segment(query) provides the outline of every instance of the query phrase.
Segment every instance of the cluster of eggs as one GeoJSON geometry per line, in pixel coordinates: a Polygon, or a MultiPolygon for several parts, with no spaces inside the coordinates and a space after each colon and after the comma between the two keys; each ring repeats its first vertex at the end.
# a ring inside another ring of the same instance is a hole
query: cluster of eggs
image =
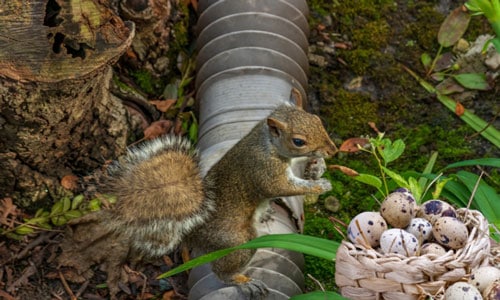
{"type": "Polygon", "coordinates": [[[445,292],[444,299],[464,300],[473,299],[478,300],[482,299],[491,300],[495,300],[500,299],[500,269],[492,266],[484,266],[477,269],[472,273],[467,282],[457,282],[448,287],[445,292]]]}
{"type": "Polygon", "coordinates": [[[414,196],[406,189],[400,188],[388,195],[383,202],[379,212],[362,212],[352,219],[348,227],[348,237],[353,243],[362,245],[368,248],[375,248],[380,247],[381,253],[396,253],[407,256],[412,256],[420,254],[433,253],[437,255],[443,255],[450,249],[460,249],[466,244],[468,237],[468,230],[466,225],[456,217],[456,211],[451,205],[441,200],[431,200],[424,202],[418,210],[414,196]],[[388,224],[393,228],[388,230],[388,224]]]}
{"type": "MultiPolygon", "coordinates": [[[[373,248],[384,254],[395,253],[409,257],[417,255],[433,254],[437,256],[445,255],[449,251],[454,251],[465,246],[469,237],[469,232],[467,227],[457,216],[455,209],[449,204],[441,200],[430,200],[423,203],[418,207],[412,194],[406,189],[400,188],[388,195],[382,203],[379,212],[363,212],[354,217],[348,225],[348,238],[355,244],[361,245],[367,248],[373,248]]],[[[454,285],[450,286],[445,293],[464,291],[477,292],[481,297],[481,293],[493,293],[495,289],[500,293],[499,286],[500,278],[500,269],[491,266],[499,273],[489,271],[494,279],[486,288],[486,284],[481,283],[479,288],[477,281],[468,283],[460,282],[460,284],[470,284],[470,288],[463,289],[454,285]],[[496,283],[495,287],[491,287],[496,283]]],[[[480,298],[459,298],[456,293],[445,299],[482,299],[480,298]]],[[[480,280],[484,282],[483,276],[479,275],[480,280]]],[[[485,299],[499,299],[497,298],[485,297],[485,299]]],[[[474,274],[470,277],[474,279],[474,274]]]]}

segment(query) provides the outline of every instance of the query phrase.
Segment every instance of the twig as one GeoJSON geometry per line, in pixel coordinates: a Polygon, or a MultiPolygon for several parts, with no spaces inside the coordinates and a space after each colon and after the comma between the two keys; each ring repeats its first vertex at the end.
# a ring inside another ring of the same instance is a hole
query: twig
{"type": "Polygon", "coordinates": [[[34,248],[42,243],[49,241],[53,236],[57,234],[57,232],[45,232],[47,233],[42,233],[41,235],[31,242],[20,252],[13,258],[16,259],[21,259],[28,255],[28,252],[34,248]]]}
{"type": "Polygon", "coordinates": [[[79,298],[84,291],[85,291],[89,284],[89,281],[88,280],[84,282],[81,287],[80,287],[75,295],[76,298],[79,298]]]}
{"type": "Polygon", "coordinates": [[[478,180],[477,180],[473,189],[467,205],[467,209],[469,209],[472,201],[476,193],[479,186],[481,180],[484,173],[484,171],[483,170],[479,176],[478,180]]]}
{"type": "Polygon", "coordinates": [[[59,270],[58,269],[58,274],[63,285],[66,291],[70,297],[71,300],[77,300],[77,297],[76,297],[71,289],[68,284],[61,271],[59,270]]]}
{"type": "Polygon", "coordinates": [[[325,290],[322,284],[315,278],[310,274],[307,274],[308,277],[316,283],[319,287],[321,291],[325,292],[325,290]]]}

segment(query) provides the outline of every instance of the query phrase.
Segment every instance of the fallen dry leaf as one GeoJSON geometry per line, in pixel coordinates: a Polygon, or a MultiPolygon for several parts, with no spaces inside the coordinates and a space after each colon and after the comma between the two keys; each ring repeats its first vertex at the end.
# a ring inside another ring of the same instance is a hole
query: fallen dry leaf
{"type": "Polygon", "coordinates": [[[464,106],[459,102],[456,103],[455,112],[457,116],[462,116],[464,114],[465,110],[464,106]]]}
{"type": "Polygon", "coordinates": [[[172,126],[172,121],[168,120],[160,120],[152,123],[151,123],[149,127],[144,130],[144,139],[147,140],[151,140],[155,138],[165,134],[169,132],[172,126]]]}
{"type": "Polygon", "coordinates": [[[162,300],[168,300],[177,299],[176,294],[174,290],[170,290],[170,291],[165,292],[162,297],[162,300]]]}
{"type": "Polygon", "coordinates": [[[167,99],[165,100],[154,100],[148,101],[152,104],[160,111],[163,112],[167,112],[173,104],[175,104],[177,100],[175,99],[167,99]]]}
{"type": "Polygon", "coordinates": [[[380,133],[380,132],[377,127],[375,123],[373,122],[368,122],[368,124],[372,129],[373,130],[378,134],[380,133]]]}
{"type": "Polygon", "coordinates": [[[344,166],[336,165],[330,165],[327,167],[331,170],[338,170],[345,174],[346,175],[351,177],[358,176],[359,174],[358,172],[350,168],[344,166]]]}
{"type": "Polygon", "coordinates": [[[0,205],[0,224],[6,225],[9,227],[7,228],[12,228],[14,224],[14,221],[16,217],[19,213],[19,211],[13,203],[12,199],[8,197],[1,200],[0,205]]]}
{"type": "Polygon", "coordinates": [[[349,138],[343,142],[338,151],[351,153],[356,152],[360,150],[360,146],[362,148],[369,144],[369,140],[365,138],[349,138]]]}
{"type": "Polygon", "coordinates": [[[78,184],[79,178],[76,176],[72,174],[64,176],[61,180],[61,186],[66,189],[74,191],[75,190],[78,188],[78,184]]]}

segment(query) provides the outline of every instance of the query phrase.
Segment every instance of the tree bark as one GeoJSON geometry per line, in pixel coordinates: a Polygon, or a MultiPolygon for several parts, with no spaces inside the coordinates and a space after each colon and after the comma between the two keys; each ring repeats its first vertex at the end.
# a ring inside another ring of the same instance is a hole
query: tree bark
{"type": "Polygon", "coordinates": [[[26,207],[37,201],[55,199],[66,193],[59,182],[63,176],[71,174],[83,175],[100,166],[106,160],[115,157],[125,149],[128,131],[127,113],[118,100],[109,93],[109,86],[112,75],[111,66],[131,44],[134,33],[133,24],[124,22],[110,10],[104,0],[58,0],[32,1],[10,0],[4,1],[0,10],[0,88],[0,198],[11,197],[17,205],[26,207]]]}

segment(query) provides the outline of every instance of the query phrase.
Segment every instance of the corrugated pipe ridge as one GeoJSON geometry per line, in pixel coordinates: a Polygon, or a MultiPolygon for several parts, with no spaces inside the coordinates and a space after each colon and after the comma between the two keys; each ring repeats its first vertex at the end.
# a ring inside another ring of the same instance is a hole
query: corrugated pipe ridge
{"type": "MultiPolygon", "coordinates": [[[[302,94],[302,98],[306,99],[305,89],[307,84],[308,66],[307,52],[309,28],[307,23],[308,7],[305,0],[200,0],[198,4],[199,11],[197,49],[198,47],[196,86],[200,112],[199,143],[203,173],[207,170],[230,148],[253,128],[257,122],[269,115],[272,110],[280,104],[291,102],[290,93],[293,87],[302,94]]],[[[280,249],[259,249],[244,273],[252,277],[264,281],[270,289],[267,299],[287,299],[291,296],[302,293],[304,286],[304,260],[301,254],[280,249]]],[[[301,232],[303,219],[303,197],[289,197],[271,203],[270,217],[264,218],[255,224],[259,235],[301,232]]],[[[189,300],[228,299],[238,299],[235,287],[225,285],[211,272],[209,264],[191,270],[189,278],[189,300]]],[[[295,166],[297,175],[303,170],[303,166],[295,166]]]]}

